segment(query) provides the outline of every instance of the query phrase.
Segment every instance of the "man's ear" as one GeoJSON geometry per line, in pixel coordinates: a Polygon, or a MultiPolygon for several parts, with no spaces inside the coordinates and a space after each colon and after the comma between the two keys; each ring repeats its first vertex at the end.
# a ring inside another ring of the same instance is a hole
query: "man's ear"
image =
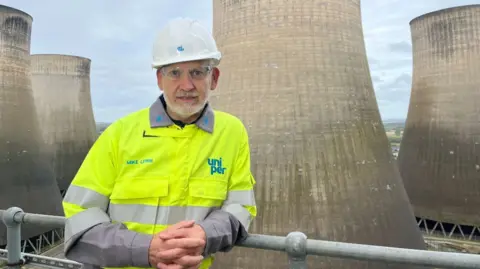
{"type": "Polygon", "coordinates": [[[214,67],[212,71],[212,75],[211,90],[213,90],[217,87],[218,83],[218,81],[220,74],[220,70],[216,67],[214,67]]]}
{"type": "Polygon", "coordinates": [[[157,68],[156,73],[157,80],[157,84],[159,88],[160,90],[161,88],[162,82],[163,76],[162,78],[162,74],[159,68],[158,70],[157,68]]]}

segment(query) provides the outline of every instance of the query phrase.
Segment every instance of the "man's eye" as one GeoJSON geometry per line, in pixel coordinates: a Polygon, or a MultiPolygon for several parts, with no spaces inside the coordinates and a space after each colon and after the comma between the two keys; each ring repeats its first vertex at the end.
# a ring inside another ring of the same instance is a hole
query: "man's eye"
{"type": "Polygon", "coordinates": [[[173,77],[178,77],[180,74],[181,73],[177,70],[173,70],[169,72],[169,75],[173,77]]]}

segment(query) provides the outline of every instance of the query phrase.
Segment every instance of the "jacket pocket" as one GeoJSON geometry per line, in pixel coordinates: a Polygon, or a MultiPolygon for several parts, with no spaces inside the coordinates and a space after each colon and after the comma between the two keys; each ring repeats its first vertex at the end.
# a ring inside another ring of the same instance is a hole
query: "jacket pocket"
{"type": "Polygon", "coordinates": [[[167,177],[136,177],[117,181],[110,196],[110,203],[108,213],[113,221],[127,223],[128,227],[138,231],[144,229],[151,228],[147,226],[132,226],[128,223],[136,223],[146,225],[152,225],[156,224],[157,220],[156,218],[158,205],[162,198],[168,198],[169,192],[169,181],[167,177]]]}
{"type": "Polygon", "coordinates": [[[168,196],[169,192],[169,182],[168,177],[140,177],[136,178],[133,178],[116,182],[111,194],[110,197],[111,200],[132,200],[141,199],[156,198],[160,198],[168,196]]]}
{"type": "Polygon", "coordinates": [[[189,204],[196,206],[217,207],[221,207],[224,201],[227,197],[228,191],[228,182],[224,180],[213,179],[203,178],[191,178],[189,181],[189,204]]]}

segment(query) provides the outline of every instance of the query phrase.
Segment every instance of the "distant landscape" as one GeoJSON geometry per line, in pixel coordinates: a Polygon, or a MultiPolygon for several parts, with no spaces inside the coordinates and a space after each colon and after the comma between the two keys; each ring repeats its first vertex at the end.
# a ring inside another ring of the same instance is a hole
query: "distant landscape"
{"type": "Polygon", "coordinates": [[[400,121],[396,122],[384,122],[384,125],[387,137],[392,147],[400,147],[400,145],[402,138],[405,126],[405,121],[400,121]]]}
{"type": "Polygon", "coordinates": [[[101,122],[97,122],[96,125],[97,134],[101,134],[111,123],[101,122]]]}
{"type": "MultiPolygon", "coordinates": [[[[405,125],[405,120],[399,119],[392,119],[388,120],[385,120],[383,124],[385,128],[386,134],[390,143],[392,147],[399,147],[402,138],[405,125]]],[[[100,122],[98,122],[96,126],[97,126],[97,133],[100,134],[112,123],[100,122]]]]}

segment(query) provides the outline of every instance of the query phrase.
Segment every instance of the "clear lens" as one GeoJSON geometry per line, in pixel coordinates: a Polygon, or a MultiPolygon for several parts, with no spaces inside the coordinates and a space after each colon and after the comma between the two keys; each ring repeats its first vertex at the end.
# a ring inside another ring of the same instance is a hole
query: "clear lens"
{"type": "Polygon", "coordinates": [[[178,67],[168,67],[162,68],[162,74],[168,78],[172,80],[178,80],[182,79],[182,78],[185,73],[185,71],[188,71],[188,73],[191,79],[197,80],[201,80],[203,79],[211,72],[212,68],[211,66],[203,66],[201,67],[191,68],[186,70],[178,67]]]}

